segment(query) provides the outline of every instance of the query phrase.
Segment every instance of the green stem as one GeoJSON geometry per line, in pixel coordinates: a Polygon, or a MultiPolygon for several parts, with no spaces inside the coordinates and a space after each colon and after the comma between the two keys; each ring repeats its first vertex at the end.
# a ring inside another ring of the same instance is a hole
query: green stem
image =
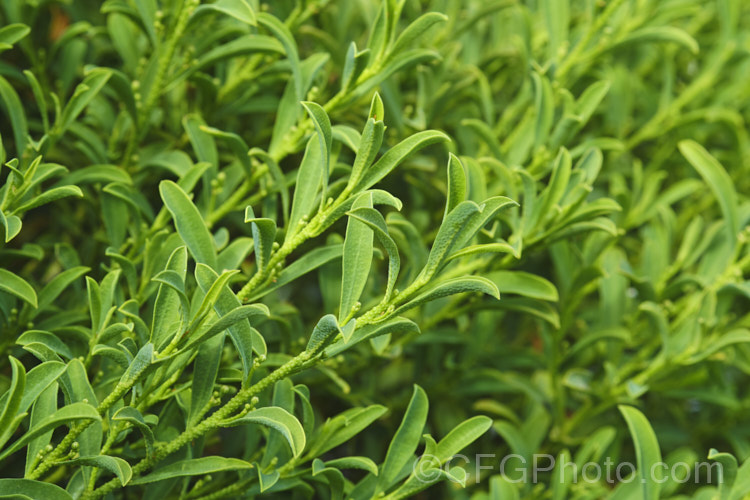
{"type": "MultiPolygon", "coordinates": [[[[174,453],[191,442],[220,427],[237,412],[254,396],[271,387],[278,381],[288,377],[294,373],[310,366],[309,362],[319,353],[315,351],[304,351],[280,367],[252,386],[241,390],[220,409],[197,425],[185,431],[172,441],[156,447],[152,456],[143,459],[132,468],[135,477],[150,469],[156,464],[168,456],[174,453]]],[[[86,500],[92,500],[97,499],[115,490],[120,484],[119,479],[115,478],[94,491],[82,496],[86,500]]]]}

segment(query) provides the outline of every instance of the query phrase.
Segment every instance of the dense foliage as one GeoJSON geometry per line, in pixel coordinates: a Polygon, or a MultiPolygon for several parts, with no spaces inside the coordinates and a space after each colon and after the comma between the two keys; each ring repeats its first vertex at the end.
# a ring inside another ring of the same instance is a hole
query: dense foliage
{"type": "Polygon", "coordinates": [[[0,0],[0,497],[42,500],[80,498],[371,498],[574,499],[745,498],[750,492],[750,160],[750,4],[742,0],[282,0],[262,4],[254,0],[0,0]],[[584,478],[560,464],[603,464],[632,462],[631,476],[584,478]],[[698,462],[721,464],[722,477],[691,473],[698,462]],[[557,464],[536,471],[540,454],[557,464]],[[649,473],[663,460],[663,475],[649,473]]]}

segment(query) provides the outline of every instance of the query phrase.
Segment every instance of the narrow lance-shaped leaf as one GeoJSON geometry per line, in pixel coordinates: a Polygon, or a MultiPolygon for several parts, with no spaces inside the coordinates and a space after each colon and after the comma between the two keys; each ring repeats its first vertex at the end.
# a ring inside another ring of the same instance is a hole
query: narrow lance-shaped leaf
{"type": "Polygon", "coordinates": [[[521,271],[509,271],[499,270],[488,273],[485,277],[495,283],[500,293],[509,293],[542,300],[554,301],[558,301],[558,293],[556,287],[549,281],[539,276],[529,273],[521,271]]]}
{"type": "Polygon", "coordinates": [[[403,468],[412,457],[416,450],[425,425],[429,406],[427,396],[422,388],[415,384],[413,395],[400,425],[389,446],[383,466],[378,479],[378,489],[383,492],[392,485],[403,468]]]}
{"type": "Polygon", "coordinates": [[[183,190],[174,182],[166,180],[161,182],[159,188],[162,199],[173,217],[177,231],[196,261],[215,269],[217,265],[217,257],[213,239],[198,210],[183,190]]]}
{"type": "Polygon", "coordinates": [[[20,157],[26,146],[28,131],[28,125],[22,104],[18,95],[12,86],[4,77],[0,76],[0,98],[3,102],[3,107],[10,121],[15,141],[16,151],[16,155],[20,157]]]}
{"type": "Polygon", "coordinates": [[[256,218],[252,206],[247,206],[245,214],[245,223],[251,223],[251,227],[257,264],[260,271],[265,270],[272,253],[277,230],[275,221],[268,218],[256,218]]]}
{"type": "Polygon", "coordinates": [[[415,42],[424,36],[429,29],[437,24],[445,22],[449,19],[447,16],[441,13],[435,12],[428,12],[419,17],[406,28],[398,37],[389,51],[389,58],[399,54],[415,42]]]}
{"type": "Polygon", "coordinates": [[[295,91],[297,102],[301,100],[305,91],[301,66],[296,43],[288,27],[277,18],[270,14],[265,12],[261,12],[256,16],[258,23],[262,25],[270,31],[282,44],[289,60],[291,68],[292,76],[295,86],[295,91]]]}
{"type": "Polygon", "coordinates": [[[228,284],[231,277],[239,272],[238,270],[228,271],[224,271],[221,275],[217,275],[210,267],[204,264],[198,263],[195,270],[196,280],[205,289],[205,284],[212,283],[208,289],[197,311],[196,311],[189,327],[190,331],[195,331],[200,324],[202,324],[211,308],[216,304],[221,294],[225,293],[228,284]]]}
{"type": "MultiPolygon", "coordinates": [[[[369,273],[373,256],[373,230],[369,228],[367,224],[354,218],[349,218],[343,250],[342,269],[342,285],[339,314],[339,319],[341,323],[352,313],[365,287],[369,273]]],[[[372,209],[372,194],[366,193],[357,198],[352,206],[353,210],[364,207],[372,209]]]]}
{"type": "Polygon", "coordinates": [[[33,198],[22,205],[17,207],[13,212],[13,214],[22,214],[30,210],[44,205],[60,199],[72,196],[79,197],[83,197],[83,193],[79,187],[70,185],[66,185],[50,189],[33,198]]]}
{"type": "Polygon", "coordinates": [[[330,161],[332,142],[332,135],[330,119],[324,109],[318,103],[303,100],[302,104],[312,119],[315,128],[319,143],[321,156],[323,177],[322,182],[321,200],[320,204],[321,210],[325,206],[326,198],[326,193],[330,171],[330,161]]]}
{"type": "Polygon", "coordinates": [[[442,464],[484,434],[492,426],[492,419],[484,416],[475,416],[459,424],[454,428],[442,439],[437,444],[435,455],[439,462],[442,464]]]}
{"type": "Polygon", "coordinates": [[[72,496],[62,488],[56,485],[50,483],[28,479],[12,478],[0,478],[0,498],[7,498],[28,500],[73,500],[72,496]]]}
{"type": "Polygon", "coordinates": [[[274,284],[247,297],[243,297],[243,302],[252,302],[314,270],[330,261],[341,257],[343,252],[343,245],[339,244],[334,244],[321,247],[312,250],[285,268],[278,276],[274,284]]]}
{"type": "Polygon", "coordinates": [[[389,150],[373,165],[367,169],[355,187],[355,191],[362,191],[369,188],[381,180],[397,166],[405,160],[408,156],[429,145],[441,142],[446,142],[450,140],[448,136],[443,133],[438,131],[429,130],[417,133],[404,140],[389,150]]]}
{"type": "Polygon", "coordinates": [[[4,269],[0,269],[0,290],[4,291],[26,302],[36,308],[37,306],[37,296],[32,286],[27,283],[26,281],[10,271],[4,269]]]}
{"type": "Polygon", "coordinates": [[[428,260],[420,275],[421,279],[426,282],[436,273],[445,259],[455,248],[455,243],[461,232],[465,229],[465,225],[471,216],[482,211],[480,207],[472,201],[463,201],[456,206],[445,218],[439,229],[429,255],[428,260]]]}
{"type": "Polygon", "coordinates": [[[93,406],[87,403],[75,402],[62,407],[53,414],[41,421],[20,438],[7,448],[0,455],[0,460],[2,460],[25,446],[33,439],[42,434],[61,425],[70,424],[78,420],[89,420],[100,421],[101,417],[93,406]]]}
{"type": "Polygon", "coordinates": [[[708,184],[720,206],[728,227],[730,241],[735,245],[739,231],[738,200],[733,181],[719,162],[699,144],[691,140],[683,140],[678,145],[681,153],[708,184]]]}
{"type": "Polygon", "coordinates": [[[5,216],[2,210],[0,210],[0,225],[2,225],[4,229],[4,242],[6,243],[12,240],[20,232],[22,225],[21,219],[19,217],[12,215],[5,216]]]}
{"type": "Polygon", "coordinates": [[[60,134],[67,130],[77,117],[102,89],[111,76],[111,72],[105,69],[97,68],[90,73],[77,87],[73,95],[64,108],[60,117],[59,121],[55,126],[55,131],[60,134]]]}
{"type": "Polygon", "coordinates": [[[191,17],[191,21],[199,17],[205,12],[215,11],[225,14],[245,23],[252,26],[257,26],[257,19],[255,13],[250,4],[247,0],[219,0],[212,4],[206,4],[198,6],[194,11],[191,17]]]}
{"type": "Polygon", "coordinates": [[[172,478],[211,474],[225,471],[251,469],[253,465],[246,461],[234,458],[228,458],[217,456],[209,456],[183,460],[165,466],[145,476],[132,481],[131,485],[147,484],[172,478]]]}
{"type": "Polygon", "coordinates": [[[7,393],[9,396],[5,399],[5,403],[0,412],[0,449],[11,436],[19,422],[15,420],[22,402],[24,389],[26,384],[26,372],[24,366],[15,358],[11,356],[9,358],[11,366],[11,384],[7,393]]]}
{"type": "Polygon", "coordinates": [[[452,153],[450,153],[448,167],[448,184],[446,205],[443,218],[445,219],[450,212],[461,202],[466,201],[467,191],[467,174],[465,168],[458,158],[452,153]]]}
{"type": "Polygon", "coordinates": [[[440,282],[428,290],[417,296],[395,309],[392,315],[397,315],[426,302],[440,298],[460,293],[471,292],[479,292],[487,294],[499,300],[500,295],[496,285],[488,279],[478,276],[467,276],[465,277],[448,279],[440,282]]]}
{"type": "Polygon", "coordinates": [[[153,432],[144,419],[142,414],[135,408],[130,406],[124,406],[118,410],[112,417],[112,421],[118,421],[127,422],[137,427],[144,437],[148,457],[153,454],[155,439],[153,432]]]}
{"type": "Polygon", "coordinates": [[[289,223],[286,234],[286,240],[292,238],[302,228],[304,218],[309,216],[314,206],[316,197],[320,189],[324,173],[323,171],[322,154],[320,148],[320,141],[315,137],[311,137],[307,144],[304,155],[298,170],[289,223]]]}
{"type": "Polygon", "coordinates": [[[304,430],[298,419],[282,408],[271,406],[251,411],[245,415],[229,422],[228,425],[233,426],[247,424],[257,424],[265,426],[280,432],[289,445],[293,455],[296,457],[300,455],[305,448],[306,440],[304,430]]]}
{"type": "Polygon", "coordinates": [[[374,232],[378,239],[385,248],[389,258],[388,278],[386,291],[382,302],[387,302],[391,297],[398,275],[400,268],[400,257],[396,244],[389,234],[386,223],[382,215],[376,210],[372,208],[362,207],[349,212],[348,215],[357,219],[367,224],[374,232]]]}
{"type": "Polygon", "coordinates": [[[314,329],[311,335],[307,345],[306,351],[312,354],[316,354],[326,347],[341,331],[341,330],[335,316],[330,313],[319,320],[314,329]]]}
{"type": "Polygon", "coordinates": [[[637,409],[631,406],[619,405],[619,409],[626,421],[635,445],[637,464],[637,475],[641,488],[641,499],[646,500],[658,500],[662,481],[661,477],[664,471],[658,464],[662,462],[661,454],[658,442],[653,430],[646,417],[637,409]]]}
{"type": "Polygon", "coordinates": [[[383,121],[370,118],[365,125],[354,161],[348,183],[348,187],[353,188],[362,176],[364,171],[371,165],[378,153],[382,142],[385,128],[383,121]]]}
{"type": "Polygon", "coordinates": [[[80,465],[91,466],[103,469],[115,474],[120,482],[121,486],[126,486],[132,477],[133,472],[128,462],[121,458],[107,455],[95,455],[93,456],[86,456],[60,462],[60,464],[71,465],[80,465]]]}
{"type": "Polygon", "coordinates": [[[181,327],[188,314],[188,304],[187,299],[184,295],[184,283],[187,267],[187,251],[185,246],[180,246],[172,252],[167,262],[166,270],[175,273],[178,279],[176,284],[171,285],[163,282],[159,287],[154,306],[154,311],[150,336],[150,340],[159,351],[181,327]]]}
{"type": "MultiPolygon", "coordinates": [[[[216,322],[209,326],[205,332],[201,330],[195,333],[184,348],[186,349],[198,344],[203,339],[209,339],[214,336],[229,328],[229,334],[239,354],[243,369],[243,381],[247,381],[253,366],[253,351],[265,356],[265,343],[262,336],[255,329],[251,327],[248,318],[269,315],[268,307],[263,304],[255,304],[243,307],[240,300],[228,287],[223,286],[215,300],[213,307],[219,318],[216,322]]],[[[203,267],[196,274],[196,278],[200,287],[209,294],[218,280],[218,275],[207,267],[203,267]]]]}
{"type": "Polygon", "coordinates": [[[284,174],[276,161],[266,152],[259,148],[251,148],[248,153],[248,157],[258,157],[267,167],[270,175],[274,181],[273,189],[279,193],[282,203],[282,211],[284,224],[288,224],[290,215],[289,211],[290,207],[289,193],[284,174]]]}

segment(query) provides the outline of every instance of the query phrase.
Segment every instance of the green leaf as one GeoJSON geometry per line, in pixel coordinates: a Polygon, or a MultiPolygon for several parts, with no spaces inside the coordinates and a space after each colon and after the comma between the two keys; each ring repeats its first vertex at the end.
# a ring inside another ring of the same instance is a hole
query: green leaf
{"type": "Polygon", "coordinates": [[[318,353],[328,345],[341,331],[341,330],[335,316],[330,313],[319,320],[314,329],[307,344],[306,351],[314,355],[318,353]]]}
{"type": "Polygon", "coordinates": [[[531,298],[556,302],[559,299],[556,287],[549,281],[539,276],[529,273],[521,271],[494,271],[485,275],[487,279],[491,280],[497,287],[501,294],[505,293],[516,294],[531,298]]]}
{"type": "Polygon", "coordinates": [[[206,4],[198,6],[193,12],[191,17],[191,21],[197,18],[205,12],[216,11],[230,16],[251,26],[257,26],[257,19],[254,11],[250,4],[245,0],[219,0],[212,4],[206,4]]]}
{"type": "Polygon", "coordinates": [[[381,120],[377,120],[373,118],[368,119],[361,136],[352,168],[347,187],[354,188],[366,170],[371,166],[379,151],[382,143],[385,127],[381,116],[381,120]]]}
{"type": "MultiPolygon", "coordinates": [[[[54,382],[35,397],[29,421],[29,428],[32,428],[47,417],[53,414],[57,409],[59,387],[58,383],[54,382]]],[[[50,443],[53,433],[52,429],[47,431],[29,442],[26,448],[26,462],[25,467],[26,475],[30,474],[32,469],[37,465],[37,455],[50,443]]],[[[29,375],[34,371],[32,370],[29,375]]]]}
{"type": "Polygon", "coordinates": [[[530,225],[534,227],[538,221],[546,217],[551,213],[557,213],[552,211],[562,199],[568,185],[570,178],[572,161],[569,152],[562,147],[555,161],[551,178],[541,197],[540,203],[537,206],[536,216],[530,225]]]}
{"type": "MultiPolygon", "coordinates": [[[[174,250],[167,261],[166,270],[175,275],[176,279],[170,283],[164,282],[160,284],[156,298],[150,335],[150,341],[159,351],[182,327],[182,323],[186,320],[188,313],[188,303],[184,293],[184,283],[187,267],[187,251],[185,246],[180,246],[174,250]]],[[[164,275],[168,277],[172,275],[164,275]]]]}
{"type": "Polygon", "coordinates": [[[439,463],[442,464],[484,434],[492,426],[492,419],[484,416],[475,416],[459,424],[455,427],[442,439],[437,443],[437,447],[434,454],[439,463]]]}
{"type": "Polygon", "coordinates": [[[295,90],[297,101],[301,101],[305,91],[299,57],[296,43],[288,27],[274,16],[265,12],[262,12],[257,15],[257,21],[272,33],[281,43],[287,55],[291,67],[292,77],[295,84],[295,90]]]}
{"type": "Polygon", "coordinates": [[[343,250],[343,245],[338,244],[319,247],[312,250],[286,267],[278,276],[275,283],[271,286],[257,292],[246,299],[245,302],[252,302],[285,285],[329,262],[342,256],[343,250]]]}
{"type": "Polygon", "coordinates": [[[260,271],[265,269],[271,256],[276,235],[277,228],[274,220],[267,218],[256,218],[251,206],[246,206],[244,223],[251,223],[251,227],[257,264],[260,271]]]}
{"type": "Polygon", "coordinates": [[[544,15],[545,22],[549,38],[547,46],[547,55],[548,59],[559,59],[560,49],[567,46],[569,25],[570,21],[570,9],[569,0],[545,0],[540,4],[540,9],[544,15]]]}
{"type": "Polygon", "coordinates": [[[71,285],[76,280],[90,271],[90,268],[82,266],[78,266],[62,271],[53,278],[43,287],[38,296],[38,311],[41,311],[53,304],[57,297],[71,285]]]}
{"type": "Polygon", "coordinates": [[[151,364],[153,360],[154,348],[153,344],[149,342],[144,345],[138,352],[120,379],[120,383],[132,385],[144,372],[151,364]]]}
{"type": "Polygon", "coordinates": [[[76,88],[71,98],[66,104],[58,121],[55,126],[56,132],[60,135],[66,131],[85,108],[96,96],[106,84],[111,76],[111,72],[108,69],[98,68],[91,71],[76,88]]]}
{"type": "Polygon", "coordinates": [[[481,213],[482,208],[472,201],[463,201],[456,206],[451,212],[447,214],[440,227],[430,252],[427,262],[420,275],[425,282],[433,277],[448,256],[455,248],[455,244],[459,237],[460,232],[465,229],[467,221],[475,214],[481,213]]]}
{"type": "Polygon", "coordinates": [[[706,339],[704,345],[700,351],[683,362],[686,364],[691,364],[699,362],[724,349],[732,345],[750,343],[750,330],[746,329],[736,329],[721,335],[717,338],[706,339]]]}
{"type": "Polygon", "coordinates": [[[467,193],[467,173],[465,168],[459,159],[452,153],[450,152],[448,166],[448,183],[446,204],[443,218],[445,219],[450,212],[463,201],[466,201],[467,193]]]}
{"type": "Polygon", "coordinates": [[[500,298],[497,286],[491,281],[485,278],[477,276],[465,276],[467,277],[454,278],[445,280],[438,283],[427,291],[411,299],[406,303],[397,308],[392,314],[397,315],[422,304],[443,297],[466,292],[479,292],[487,294],[497,299],[500,298]]]}
{"type": "Polygon", "coordinates": [[[26,302],[36,309],[37,306],[37,296],[35,290],[23,279],[11,272],[4,269],[0,269],[0,290],[4,291],[26,302]]]}
{"type": "Polygon", "coordinates": [[[67,344],[66,344],[56,336],[49,332],[37,330],[28,330],[16,339],[16,343],[23,346],[28,344],[37,343],[45,345],[47,347],[64,358],[70,360],[73,356],[67,344]]]}
{"type": "Polygon", "coordinates": [[[205,295],[199,307],[194,314],[189,327],[190,331],[196,331],[198,325],[202,324],[210,310],[214,305],[222,294],[226,293],[229,281],[233,275],[238,273],[238,270],[228,271],[224,271],[221,275],[217,275],[214,270],[202,263],[197,263],[195,270],[196,281],[202,286],[205,295]],[[211,283],[209,287],[205,286],[211,283]]]}
{"type": "Polygon", "coordinates": [[[73,500],[73,497],[63,489],[56,485],[50,483],[27,479],[18,479],[0,478],[0,497],[5,498],[21,498],[33,500],[73,500]]]}
{"type": "Polygon", "coordinates": [[[288,240],[300,230],[304,224],[303,217],[309,217],[315,205],[315,201],[320,189],[324,175],[320,142],[315,137],[311,137],[307,144],[303,158],[298,171],[286,238],[288,240]]]}
{"type": "Polygon", "coordinates": [[[125,184],[132,184],[132,180],[129,174],[121,168],[114,165],[92,165],[74,171],[67,175],[59,184],[65,184],[76,185],[96,183],[98,182],[105,183],[115,182],[125,184]]]}
{"type": "Polygon", "coordinates": [[[688,49],[692,54],[699,54],[699,45],[697,41],[684,30],[673,26],[648,26],[634,31],[623,38],[615,44],[611,46],[612,49],[633,44],[648,42],[669,42],[678,44],[688,49]]]}
{"type": "Polygon", "coordinates": [[[389,58],[399,54],[418,40],[423,37],[426,32],[432,27],[437,24],[446,22],[449,18],[442,13],[434,12],[429,12],[422,15],[410,24],[399,36],[389,50],[389,58]]]}
{"type": "Polygon", "coordinates": [[[174,182],[167,180],[160,182],[159,188],[162,199],[172,215],[178,232],[196,262],[206,264],[214,270],[217,266],[217,257],[213,239],[198,210],[183,190],[174,182]]]}
{"type": "Polygon", "coordinates": [[[717,449],[711,448],[706,458],[719,462],[721,469],[721,473],[719,483],[719,494],[718,498],[721,500],[729,500],[732,496],[733,488],[736,480],[738,469],[737,459],[729,453],[720,453],[717,449]]]}
{"type": "Polygon", "coordinates": [[[79,187],[70,185],[66,185],[50,189],[37,196],[36,196],[26,203],[16,208],[13,212],[13,214],[22,214],[32,209],[69,196],[83,197],[83,194],[79,187]]]}
{"type": "Polygon", "coordinates": [[[232,420],[227,424],[233,426],[247,424],[256,424],[265,426],[280,432],[289,445],[293,455],[296,457],[300,455],[305,447],[306,439],[304,430],[298,419],[282,408],[272,406],[254,410],[241,417],[232,420]]]}
{"type": "Polygon", "coordinates": [[[378,476],[378,466],[370,458],[359,456],[350,456],[326,461],[324,466],[341,470],[354,469],[363,470],[369,472],[375,476],[378,476]]]}
{"type": "Polygon", "coordinates": [[[413,394],[400,425],[389,446],[378,480],[378,491],[384,491],[393,485],[402,469],[413,456],[416,450],[425,425],[429,406],[427,396],[423,389],[415,384],[413,394]]]}
{"type": "MultiPolygon", "coordinates": [[[[341,340],[325,349],[325,357],[332,357],[342,352],[363,341],[389,334],[420,333],[420,330],[417,324],[407,318],[397,317],[386,321],[367,325],[363,327],[355,329],[347,335],[345,334],[341,340]]],[[[343,333],[346,333],[349,322],[343,330],[343,333]]]]}
{"type": "MultiPolygon", "coordinates": [[[[339,312],[339,322],[344,323],[346,318],[356,311],[357,304],[367,282],[373,257],[373,230],[365,223],[355,218],[349,217],[343,249],[342,268],[342,282],[339,312]]],[[[353,210],[360,208],[372,208],[372,195],[364,192],[352,205],[353,210]]]]}
{"type": "MultiPolygon", "coordinates": [[[[248,376],[252,373],[253,366],[252,351],[265,355],[265,344],[262,337],[255,329],[250,326],[249,318],[258,316],[267,317],[270,313],[268,307],[262,304],[255,304],[248,306],[242,306],[240,299],[225,285],[221,290],[213,305],[214,310],[220,319],[207,328],[206,332],[201,331],[196,334],[195,343],[191,337],[188,347],[196,344],[201,338],[207,339],[229,328],[229,334],[241,358],[243,367],[243,380],[247,381],[248,376]]],[[[213,287],[218,281],[216,273],[204,267],[196,276],[200,287],[207,293],[207,297],[213,287]]]]}
{"type": "Polygon", "coordinates": [[[4,242],[6,243],[12,240],[16,236],[18,235],[21,229],[22,225],[21,219],[19,217],[12,215],[6,217],[2,210],[0,210],[0,225],[2,225],[4,229],[4,242]]]}
{"type": "Polygon", "coordinates": [[[367,169],[355,186],[355,192],[366,190],[381,180],[408,157],[424,147],[437,143],[450,141],[449,137],[445,134],[438,131],[429,130],[417,133],[404,140],[389,150],[373,165],[367,169]]]}
{"type": "Polygon", "coordinates": [[[0,97],[7,117],[9,118],[15,139],[16,155],[20,157],[25,149],[28,135],[28,126],[25,113],[18,94],[4,77],[0,76],[0,97]]]}
{"type": "Polygon", "coordinates": [[[199,161],[208,163],[214,167],[218,167],[218,153],[216,144],[212,134],[205,131],[205,123],[202,117],[196,114],[192,114],[184,117],[182,122],[191,144],[199,161]]]}
{"type": "Polygon", "coordinates": [[[197,345],[230,328],[234,330],[249,330],[249,326],[244,320],[259,316],[266,318],[271,314],[266,304],[260,304],[240,305],[239,301],[232,301],[231,304],[235,308],[229,309],[230,300],[228,294],[222,293],[213,308],[221,315],[219,319],[207,327],[204,331],[191,335],[190,340],[182,349],[187,350],[197,345]]]}
{"type": "Polygon", "coordinates": [[[172,478],[210,474],[227,471],[251,469],[253,465],[246,461],[234,458],[228,458],[217,456],[203,457],[183,460],[164,466],[145,476],[134,480],[128,484],[135,485],[146,484],[172,478]]]}
{"type": "Polygon", "coordinates": [[[311,443],[310,452],[307,456],[319,456],[349,440],[359,433],[384,414],[388,410],[380,405],[372,405],[365,408],[353,408],[325,422],[322,427],[321,432],[318,436],[318,441],[311,443]]]}
{"type": "Polygon", "coordinates": [[[473,245],[466,247],[451,254],[445,259],[448,261],[464,257],[477,255],[484,253],[508,253],[512,255],[517,259],[521,257],[517,249],[505,242],[496,242],[498,243],[493,243],[473,245]]]}
{"type": "Polygon", "coordinates": [[[259,148],[251,148],[248,153],[248,157],[257,157],[265,163],[273,180],[273,191],[279,192],[282,202],[283,219],[285,224],[288,224],[290,212],[289,190],[283,172],[276,161],[267,153],[259,148]]]}
{"type": "Polygon", "coordinates": [[[166,85],[161,93],[167,92],[175,88],[186,79],[200,70],[223,60],[249,54],[264,53],[275,53],[284,54],[284,47],[275,39],[268,36],[256,34],[248,34],[236,38],[228,42],[219,45],[200,56],[195,64],[191,64],[188,69],[179,74],[166,85]]]}
{"type": "Polygon", "coordinates": [[[60,464],[69,465],[80,465],[96,467],[106,470],[116,475],[119,480],[121,485],[124,486],[129,482],[133,474],[132,470],[128,462],[120,458],[106,455],[97,455],[93,456],[85,456],[60,462],[60,464]]]}
{"type": "Polygon", "coordinates": [[[637,409],[631,406],[619,405],[619,409],[626,421],[635,445],[637,464],[637,481],[641,486],[641,499],[646,500],[658,500],[662,479],[663,469],[657,466],[662,460],[659,444],[652,428],[645,416],[637,409]]]}
{"type": "Polygon", "coordinates": [[[43,391],[45,390],[61,376],[65,372],[66,364],[56,361],[47,361],[36,366],[27,373],[25,387],[17,413],[23,413],[27,411],[43,391]]]}
{"type": "Polygon", "coordinates": [[[43,419],[9,447],[4,450],[0,457],[1,460],[21,449],[32,440],[38,436],[61,425],[71,424],[75,421],[82,420],[87,420],[100,421],[101,418],[96,410],[91,404],[80,402],[74,402],[62,407],[50,416],[43,419]]]}
{"type": "Polygon", "coordinates": [[[303,100],[302,104],[312,119],[316,132],[318,138],[321,157],[323,176],[323,189],[321,197],[321,210],[325,202],[325,193],[327,188],[330,169],[330,159],[332,143],[332,135],[330,119],[324,109],[318,103],[303,100]]]}
{"type": "Polygon", "coordinates": [[[153,455],[155,439],[154,435],[151,429],[144,419],[142,415],[136,408],[129,406],[124,406],[115,412],[111,417],[113,421],[120,421],[129,423],[137,427],[142,434],[144,438],[147,450],[147,456],[153,455]]]}
{"type": "Polygon", "coordinates": [[[221,360],[225,337],[220,334],[200,343],[194,365],[190,398],[190,408],[187,420],[187,426],[192,427],[197,425],[205,414],[208,404],[212,397],[221,360]]]}
{"type": "Polygon", "coordinates": [[[343,68],[341,82],[341,87],[342,91],[349,90],[357,80],[364,70],[368,62],[370,51],[368,48],[358,52],[355,42],[351,42],[347,51],[343,68]]]}
{"type": "Polygon", "coordinates": [[[16,421],[16,417],[20,410],[24,391],[26,384],[26,372],[24,366],[16,358],[9,356],[12,372],[11,379],[11,383],[7,393],[8,395],[0,413],[0,449],[4,445],[11,436],[20,422],[16,421]]]}
{"type": "MultiPolygon", "coordinates": [[[[531,74],[534,87],[535,99],[534,106],[535,110],[534,137],[534,146],[535,148],[545,144],[549,136],[552,124],[554,112],[554,105],[551,85],[548,78],[535,72],[531,74]]],[[[556,0],[549,0],[553,2],[556,0]]],[[[557,0],[562,2],[563,0],[557,0]]]]}
{"type": "Polygon", "coordinates": [[[696,170],[709,186],[721,208],[722,213],[726,222],[732,247],[736,246],[740,225],[738,211],[738,198],[734,187],[734,183],[721,164],[700,145],[692,140],[683,140],[678,145],[681,153],[696,170]]]}
{"type": "Polygon", "coordinates": [[[386,290],[383,300],[384,303],[390,300],[398,275],[400,268],[400,257],[396,244],[389,234],[386,223],[380,212],[372,208],[362,207],[350,211],[348,215],[357,219],[368,225],[374,232],[378,239],[385,248],[389,258],[388,278],[386,290]]]}
{"type": "Polygon", "coordinates": [[[17,23],[15,24],[9,24],[1,28],[0,29],[0,47],[5,46],[9,48],[14,44],[28,35],[31,30],[28,25],[17,23]]]}

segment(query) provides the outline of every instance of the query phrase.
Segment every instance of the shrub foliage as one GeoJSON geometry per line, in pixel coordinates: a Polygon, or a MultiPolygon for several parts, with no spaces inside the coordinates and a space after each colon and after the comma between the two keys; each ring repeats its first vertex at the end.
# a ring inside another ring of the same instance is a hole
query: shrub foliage
{"type": "Polygon", "coordinates": [[[424,498],[739,499],[750,493],[750,306],[750,135],[750,4],[741,0],[483,0],[459,1],[193,0],[1,1],[0,6],[0,428],[0,497],[40,500],[82,498],[407,498],[431,487],[424,498]],[[599,464],[632,461],[632,477],[581,479],[562,463],[599,464]],[[658,463],[719,463],[724,476],[652,474],[658,463]],[[557,462],[530,480],[539,453],[557,462]]]}

